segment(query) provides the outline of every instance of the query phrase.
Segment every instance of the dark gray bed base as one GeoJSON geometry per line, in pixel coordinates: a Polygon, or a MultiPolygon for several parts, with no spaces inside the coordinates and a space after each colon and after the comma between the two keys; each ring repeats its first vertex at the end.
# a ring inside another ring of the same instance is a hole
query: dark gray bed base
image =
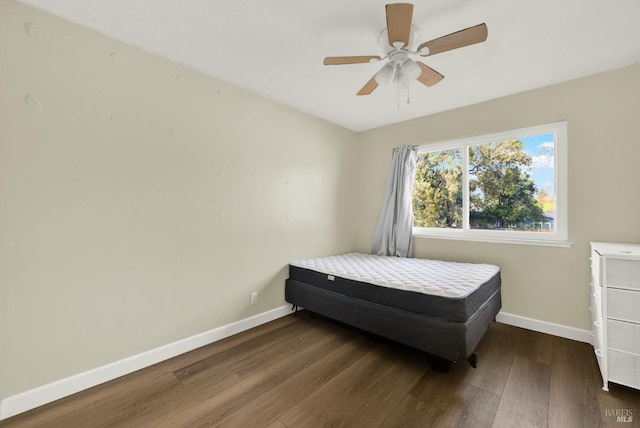
{"type": "Polygon", "coordinates": [[[286,279],[285,298],[287,302],[304,308],[308,310],[376,335],[413,347],[443,359],[454,362],[471,357],[481,339],[501,308],[501,297],[500,288],[465,322],[454,322],[422,315],[343,295],[294,280],[286,279]]]}

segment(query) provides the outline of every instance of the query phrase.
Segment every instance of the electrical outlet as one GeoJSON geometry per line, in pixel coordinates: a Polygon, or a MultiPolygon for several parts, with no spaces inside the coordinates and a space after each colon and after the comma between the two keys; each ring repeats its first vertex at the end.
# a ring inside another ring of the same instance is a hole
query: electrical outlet
{"type": "Polygon", "coordinates": [[[256,292],[252,292],[250,296],[250,301],[252,305],[257,303],[258,297],[258,293],[256,292]]]}

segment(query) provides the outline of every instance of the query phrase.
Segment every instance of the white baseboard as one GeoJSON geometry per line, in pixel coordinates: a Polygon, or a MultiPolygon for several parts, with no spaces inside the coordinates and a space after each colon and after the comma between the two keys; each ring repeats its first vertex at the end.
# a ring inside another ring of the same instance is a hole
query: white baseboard
{"type": "Polygon", "coordinates": [[[0,401],[0,421],[59,399],[144,368],[192,350],[201,347],[282,317],[291,314],[290,306],[286,305],[239,321],[216,328],[169,344],[66,378],[8,397],[0,401]]]}
{"type": "Polygon", "coordinates": [[[495,320],[502,323],[519,327],[535,331],[553,335],[569,339],[587,343],[591,343],[591,335],[590,331],[544,321],[503,312],[499,312],[495,320]]]}

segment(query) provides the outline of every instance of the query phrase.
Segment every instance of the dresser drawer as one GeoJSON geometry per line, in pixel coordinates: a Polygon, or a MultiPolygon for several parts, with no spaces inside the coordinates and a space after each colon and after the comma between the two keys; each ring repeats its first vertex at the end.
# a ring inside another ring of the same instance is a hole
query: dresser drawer
{"type": "Polygon", "coordinates": [[[640,388],[640,356],[622,353],[610,350],[608,353],[608,377],[611,381],[636,388],[640,388]]]}
{"type": "Polygon", "coordinates": [[[619,259],[615,258],[610,258],[607,260],[606,275],[605,281],[607,286],[629,288],[634,288],[640,290],[640,260],[619,259]]]}
{"type": "Polygon", "coordinates": [[[636,322],[640,322],[640,292],[608,288],[607,291],[607,318],[613,318],[636,322]]]}
{"type": "Polygon", "coordinates": [[[635,354],[640,355],[640,324],[636,324],[627,322],[612,320],[608,320],[607,325],[607,332],[608,348],[635,354]]]}

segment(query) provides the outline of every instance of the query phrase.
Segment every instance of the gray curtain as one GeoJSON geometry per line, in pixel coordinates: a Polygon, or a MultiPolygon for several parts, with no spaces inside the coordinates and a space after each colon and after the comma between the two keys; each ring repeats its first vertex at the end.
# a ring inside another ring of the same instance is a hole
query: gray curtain
{"type": "Polygon", "coordinates": [[[386,186],[381,212],[373,240],[371,254],[404,257],[413,257],[413,244],[412,229],[413,225],[412,192],[417,155],[417,146],[401,146],[394,149],[393,159],[386,186]]]}

